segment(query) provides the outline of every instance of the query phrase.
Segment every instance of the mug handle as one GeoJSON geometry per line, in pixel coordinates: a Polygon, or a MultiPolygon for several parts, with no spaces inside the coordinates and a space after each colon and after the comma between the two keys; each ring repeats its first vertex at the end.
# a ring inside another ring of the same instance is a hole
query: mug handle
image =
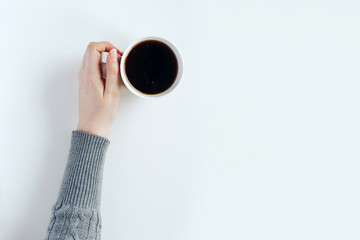
{"type": "MultiPolygon", "coordinates": [[[[108,54],[108,52],[102,52],[101,55],[101,61],[102,77],[104,79],[106,79],[106,62],[108,54]]],[[[119,58],[119,63],[121,59],[121,56],[122,55],[118,54],[119,58]]]]}

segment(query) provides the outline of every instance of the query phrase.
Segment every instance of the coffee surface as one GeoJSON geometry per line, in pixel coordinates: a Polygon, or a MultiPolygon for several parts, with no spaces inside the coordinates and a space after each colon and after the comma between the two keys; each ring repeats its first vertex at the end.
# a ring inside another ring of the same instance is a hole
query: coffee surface
{"type": "Polygon", "coordinates": [[[178,70],[178,65],[176,57],[172,50],[165,44],[159,41],[152,40],[148,40],[140,43],[133,47],[125,61],[125,69],[127,77],[131,84],[138,90],[146,94],[158,94],[167,90],[174,82],[176,78],[178,70]]]}

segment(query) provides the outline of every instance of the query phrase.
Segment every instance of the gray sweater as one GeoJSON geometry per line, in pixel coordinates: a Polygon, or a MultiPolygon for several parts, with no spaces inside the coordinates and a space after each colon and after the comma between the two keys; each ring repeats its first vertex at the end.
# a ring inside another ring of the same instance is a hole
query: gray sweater
{"type": "Polygon", "coordinates": [[[101,189],[103,169],[105,154],[110,143],[108,139],[92,134],[80,131],[72,131],[71,145],[67,163],[59,195],[57,200],[52,210],[52,214],[46,239],[49,240],[55,240],[92,239],[96,240],[100,239],[101,225],[100,209],[101,189]]]}

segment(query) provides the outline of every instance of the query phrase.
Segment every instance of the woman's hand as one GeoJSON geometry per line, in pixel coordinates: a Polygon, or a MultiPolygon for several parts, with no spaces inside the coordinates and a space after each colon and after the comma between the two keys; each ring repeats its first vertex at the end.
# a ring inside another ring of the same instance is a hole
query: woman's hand
{"type": "Polygon", "coordinates": [[[79,121],[77,130],[87,132],[108,138],[112,124],[118,112],[120,89],[119,59],[118,54],[123,54],[109,42],[91,42],[88,46],[84,55],[81,67],[78,74],[79,94],[79,121]],[[106,67],[106,81],[101,78],[102,74],[100,65],[101,55],[103,51],[110,51],[107,58],[106,67]]]}

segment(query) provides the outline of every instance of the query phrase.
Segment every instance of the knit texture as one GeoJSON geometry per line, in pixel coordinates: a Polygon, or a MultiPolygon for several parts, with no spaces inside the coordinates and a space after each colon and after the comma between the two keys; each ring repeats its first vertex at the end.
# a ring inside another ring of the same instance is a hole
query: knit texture
{"type": "Polygon", "coordinates": [[[100,211],[101,190],[104,160],[108,145],[110,143],[108,139],[92,134],[81,131],[72,131],[71,145],[67,164],[58,198],[52,210],[52,217],[48,229],[47,240],[87,239],[100,239],[101,222],[100,211]]]}

